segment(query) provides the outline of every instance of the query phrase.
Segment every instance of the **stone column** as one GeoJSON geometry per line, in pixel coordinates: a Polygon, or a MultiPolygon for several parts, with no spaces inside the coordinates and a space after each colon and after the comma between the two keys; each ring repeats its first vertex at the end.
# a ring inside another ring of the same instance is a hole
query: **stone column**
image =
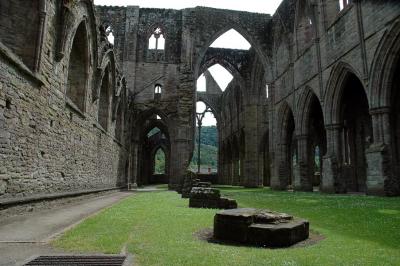
{"type": "Polygon", "coordinates": [[[240,185],[239,182],[240,177],[239,176],[239,158],[235,157],[233,161],[233,175],[232,173],[233,178],[232,178],[233,180],[232,185],[240,185]]]}
{"type": "Polygon", "coordinates": [[[313,191],[312,180],[310,176],[309,164],[310,160],[309,156],[310,154],[308,148],[308,135],[301,135],[296,137],[297,141],[297,164],[293,167],[294,183],[294,189],[300,191],[313,191]]]}
{"type": "Polygon", "coordinates": [[[340,142],[341,144],[340,134],[342,126],[339,124],[332,124],[330,125],[326,125],[327,139],[327,152],[323,159],[323,167],[322,172],[321,183],[320,187],[321,191],[328,193],[333,193],[337,191],[337,186],[340,181],[340,158],[341,160],[340,151],[340,142]]]}
{"type": "Polygon", "coordinates": [[[291,167],[289,164],[293,163],[292,162],[287,160],[286,153],[287,148],[287,144],[285,143],[279,143],[276,147],[276,151],[275,153],[273,173],[271,177],[271,188],[275,190],[286,190],[289,184],[290,172],[291,167]]]}
{"type": "Polygon", "coordinates": [[[390,120],[390,108],[378,108],[370,111],[371,116],[372,116],[373,132],[374,141],[366,151],[366,159],[368,167],[367,170],[367,178],[366,182],[367,190],[367,194],[374,195],[398,194],[400,189],[398,183],[395,179],[392,167],[391,135],[390,120]]]}
{"type": "Polygon", "coordinates": [[[180,192],[183,185],[183,182],[186,175],[186,171],[189,164],[188,160],[189,156],[190,145],[188,140],[178,140],[171,142],[170,166],[170,174],[169,189],[174,191],[180,192]]]}
{"type": "Polygon", "coordinates": [[[233,162],[231,158],[227,164],[227,184],[229,185],[233,185],[233,162]]]}
{"type": "Polygon", "coordinates": [[[245,107],[246,117],[248,118],[245,122],[245,139],[246,137],[245,146],[245,158],[243,164],[242,185],[246,187],[262,187],[262,177],[259,172],[258,161],[258,147],[259,143],[258,132],[257,127],[258,129],[257,121],[258,123],[258,107],[256,104],[252,104],[245,107]]]}
{"type": "Polygon", "coordinates": [[[130,171],[128,180],[128,188],[137,188],[138,174],[139,169],[138,164],[138,144],[135,140],[132,144],[132,152],[129,156],[129,167],[130,171]]]}

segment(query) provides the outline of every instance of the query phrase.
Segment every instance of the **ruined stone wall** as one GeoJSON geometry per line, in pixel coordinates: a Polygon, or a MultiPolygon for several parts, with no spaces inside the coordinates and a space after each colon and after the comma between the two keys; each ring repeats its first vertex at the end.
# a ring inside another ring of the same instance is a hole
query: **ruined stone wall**
{"type": "Polygon", "coordinates": [[[40,0],[27,1],[19,0],[14,1],[0,1],[0,40],[10,48],[14,53],[18,55],[27,66],[32,69],[35,67],[36,51],[39,44],[37,43],[38,39],[38,32],[40,29],[39,18],[43,8],[42,6],[44,1],[40,0]]]}
{"type": "MultiPolygon", "coordinates": [[[[269,126],[272,136],[274,160],[274,187],[279,188],[279,183],[285,174],[280,172],[279,165],[288,163],[279,161],[285,156],[278,155],[283,153],[279,145],[283,144],[281,127],[280,111],[285,104],[295,116],[295,133],[297,137],[299,165],[304,161],[308,136],[306,130],[307,105],[303,100],[310,91],[318,98],[324,113],[324,121],[328,136],[328,149],[325,160],[322,189],[326,191],[337,191],[339,185],[345,177],[340,174],[342,166],[340,139],[336,134],[340,134],[340,127],[337,114],[340,102],[333,96],[341,90],[341,84],[339,80],[343,79],[347,73],[352,73],[361,81],[368,99],[370,111],[373,109],[374,98],[380,97],[370,92],[373,73],[373,65],[379,51],[378,46],[386,32],[390,30],[394,21],[398,20],[400,12],[400,5],[395,1],[355,1],[339,12],[338,1],[330,0],[319,2],[286,0],[280,6],[273,18],[272,29],[274,53],[273,58],[274,65],[273,100],[274,123],[269,126]],[[300,39],[305,33],[301,22],[305,15],[312,22],[312,40],[306,49],[300,39]]],[[[369,176],[367,186],[371,193],[386,190],[380,176],[385,176],[384,171],[376,176],[377,165],[380,170],[380,160],[376,158],[368,161],[369,176]]],[[[299,176],[303,175],[300,169],[299,176]]]]}
{"type": "MultiPolygon", "coordinates": [[[[69,20],[63,21],[60,1],[46,1],[46,20],[40,68],[36,73],[30,70],[14,51],[13,42],[18,45],[21,40],[17,35],[3,44],[0,42],[0,198],[25,197],[56,193],[115,187],[125,185],[125,166],[123,142],[117,141],[115,137],[115,120],[110,118],[108,131],[103,130],[97,123],[98,102],[93,100],[92,90],[98,83],[95,73],[98,64],[97,57],[97,35],[97,25],[94,19],[93,7],[91,1],[81,1],[76,5],[68,8],[69,20]],[[89,50],[91,62],[88,72],[88,84],[85,95],[85,111],[79,111],[67,104],[65,95],[68,72],[69,48],[76,29],[83,16],[87,17],[86,24],[88,29],[89,50]],[[60,38],[60,22],[67,36],[64,40],[66,48],[62,58],[57,58],[60,38]]],[[[17,20],[21,22],[25,19],[18,16],[17,20]]],[[[12,13],[8,16],[19,15],[18,13],[12,13]]],[[[30,23],[25,20],[24,25],[30,23]]]]}

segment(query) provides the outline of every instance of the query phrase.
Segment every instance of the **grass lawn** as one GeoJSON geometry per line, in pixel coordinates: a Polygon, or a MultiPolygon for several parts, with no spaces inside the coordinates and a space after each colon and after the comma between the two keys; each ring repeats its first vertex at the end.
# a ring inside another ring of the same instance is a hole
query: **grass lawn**
{"type": "Polygon", "coordinates": [[[177,193],[168,191],[139,193],[122,201],[116,205],[85,221],[66,233],[52,244],[71,251],[115,253],[119,253],[125,244],[130,253],[134,254],[136,265],[310,265],[400,265],[400,198],[392,198],[340,195],[328,195],[316,193],[286,192],[277,192],[266,189],[247,189],[231,187],[220,187],[225,195],[237,200],[240,207],[266,208],[277,211],[286,212],[309,220],[311,229],[322,234],[327,238],[316,244],[306,247],[283,249],[269,249],[220,245],[198,240],[193,234],[204,228],[211,228],[216,210],[188,208],[188,200],[182,199],[177,193]]]}

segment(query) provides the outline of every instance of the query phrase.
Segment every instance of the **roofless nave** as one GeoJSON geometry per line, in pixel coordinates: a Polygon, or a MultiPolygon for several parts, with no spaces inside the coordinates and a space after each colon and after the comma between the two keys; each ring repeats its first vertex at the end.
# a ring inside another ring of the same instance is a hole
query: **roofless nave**
{"type": "Polygon", "coordinates": [[[3,199],[38,196],[48,193],[61,193],[125,187],[134,183],[141,185],[151,181],[155,152],[161,148],[166,154],[166,171],[170,189],[180,190],[193,154],[195,130],[195,106],[197,101],[203,101],[211,108],[217,120],[219,140],[218,183],[239,185],[249,187],[270,186],[274,189],[284,190],[292,187],[296,190],[312,191],[317,185],[322,192],[336,193],[357,192],[382,195],[400,195],[400,126],[399,105],[400,49],[400,2],[394,1],[284,0],[274,15],[259,14],[199,7],[180,10],[96,6],[89,0],[63,0],[0,1],[0,194],[3,199]],[[209,47],[217,38],[233,28],[252,45],[249,50],[235,50],[209,47]],[[216,64],[223,66],[234,76],[225,91],[221,90],[207,69],[216,64]],[[204,72],[207,79],[206,92],[196,92],[196,81],[204,72]],[[157,127],[161,132],[148,138],[148,132],[157,127]],[[110,31],[114,37],[114,45],[108,42],[110,31]]]}

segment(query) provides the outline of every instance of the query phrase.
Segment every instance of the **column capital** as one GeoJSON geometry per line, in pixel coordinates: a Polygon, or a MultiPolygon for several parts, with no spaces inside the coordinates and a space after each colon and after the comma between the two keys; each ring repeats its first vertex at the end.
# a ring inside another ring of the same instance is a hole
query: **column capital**
{"type": "Polygon", "coordinates": [[[370,115],[377,115],[386,114],[390,113],[390,107],[385,107],[387,106],[383,107],[371,108],[369,111],[370,115]]]}
{"type": "Polygon", "coordinates": [[[342,128],[342,124],[338,123],[333,123],[335,124],[326,124],[325,126],[326,130],[332,130],[330,131],[337,130],[338,130],[342,128]]]}
{"type": "Polygon", "coordinates": [[[299,140],[307,140],[309,136],[308,134],[299,134],[301,135],[296,135],[296,139],[299,140]]]}

